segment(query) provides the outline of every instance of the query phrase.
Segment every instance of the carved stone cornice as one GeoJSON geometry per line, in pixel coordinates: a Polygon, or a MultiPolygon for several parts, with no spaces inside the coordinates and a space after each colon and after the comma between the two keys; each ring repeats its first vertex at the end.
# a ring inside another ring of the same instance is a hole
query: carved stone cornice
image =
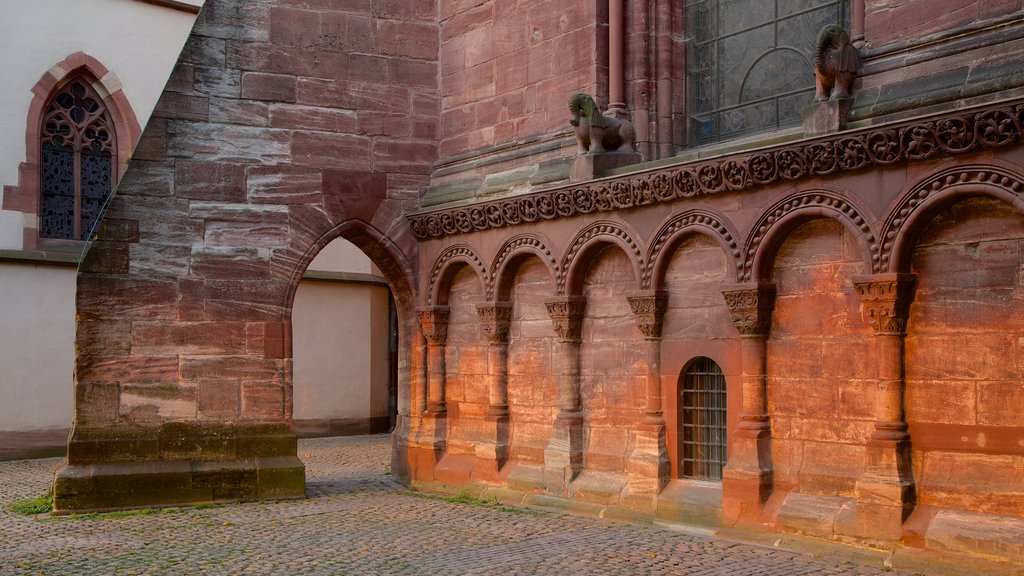
{"type": "Polygon", "coordinates": [[[776,294],[775,284],[771,283],[737,284],[721,292],[729,309],[734,324],[742,337],[755,338],[764,338],[768,336],[771,324],[771,316],[774,306],[776,294]]]}
{"type": "Polygon", "coordinates": [[[485,336],[490,344],[504,344],[508,343],[510,322],[512,313],[512,303],[508,302],[498,302],[491,304],[481,304],[477,305],[477,310],[480,323],[485,336]]]}
{"type": "Polygon", "coordinates": [[[1024,137],[1024,102],[1004,103],[835,134],[827,137],[805,140],[798,143],[764,148],[748,153],[740,153],[581,184],[564,186],[540,192],[408,216],[416,239],[423,240],[598,212],[607,212],[725,192],[740,191],[774,183],[956,155],[1015,144],[1024,137]]]}
{"type": "Polygon", "coordinates": [[[868,276],[858,276],[853,278],[853,284],[860,299],[862,315],[875,331],[876,335],[905,335],[910,305],[913,299],[916,286],[916,274],[880,274],[868,276]]]}
{"type": "Polygon", "coordinates": [[[661,336],[663,316],[668,306],[668,293],[663,291],[659,291],[649,294],[642,294],[626,296],[638,327],[644,335],[646,340],[658,340],[661,336]]]}
{"type": "Polygon", "coordinates": [[[563,342],[581,342],[582,323],[586,306],[586,298],[581,296],[571,296],[556,299],[545,302],[549,316],[552,320],[555,331],[563,342]]]}
{"type": "Polygon", "coordinates": [[[445,345],[447,338],[447,332],[450,313],[450,308],[446,306],[433,306],[433,307],[418,308],[417,313],[423,335],[430,345],[445,345]]]}

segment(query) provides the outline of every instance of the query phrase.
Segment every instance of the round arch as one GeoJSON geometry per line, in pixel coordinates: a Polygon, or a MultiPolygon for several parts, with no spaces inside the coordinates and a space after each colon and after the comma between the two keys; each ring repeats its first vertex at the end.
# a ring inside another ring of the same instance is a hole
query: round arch
{"type": "Polygon", "coordinates": [[[511,297],[512,283],[521,264],[528,258],[535,257],[544,263],[551,280],[555,281],[559,274],[559,266],[545,240],[538,235],[524,234],[508,239],[501,247],[491,266],[490,291],[487,295],[488,300],[509,301],[511,297]]]}
{"type": "Polygon", "coordinates": [[[791,231],[803,223],[818,218],[829,218],[837,220],[859,240],[865,271],[879,272],[879,262],[877,238],[868,216],[868,212],[842,194],[824,190],[805,191],[784,198],[767,210],[755,224],[745,246],[741,281],[770,281],[772,265],[777,251],[791,231]]]}
{"type": "Polygon", "coordinates": [[[733,225],[725,218],[706,210],[694,209],[672,217],[660,227],[650,243],[642,271],[641,288],[645,290],[658,290],[663,289],[665,275],[671,255],[677,246],[686,238],[695,234],[702,234],[710,238],[720,246],[731,261],[730,272],[732,281],[737,281],[742,254],[733,225]]]}
{"type": "Polygon", "coordinates": [[[432,268],[427,290],[427,304],[442,306],[447,304],[451,281],[460,267],[467,266],[475,272],[480,283],[482,294],[490,294],[491,290],[487,270],[482,260],[470,246],[461,244],[448,247],[439,254],[432,268]]]}
{"type": "Polygon", "coordinates": [[[1024,177],[1006,168],[991,165],[977,166],[972,165],[953,168],[941,171],[923,180],[900,197],[886,219],[882,235],[886,240],[882,247],[880,261],[882,269],[892,272],[909,271],[911,255],[926,224],[939,211],[957,202],[971,198],[987,197],[1006,202],[1024,214],[1024,177]]]}
{"type": "Polygon", "coordinates": [[[598,221],[586,227],[577,234],[562,259],[559,269],[557,288],[559,295],[580,295],[586,272],[594,257],[604,246],[613,245],[623,250],[632,265],[636,287],[639,291],[641,274],[643,253],[634,233],[621,224],[609,221],[598,221]]]}

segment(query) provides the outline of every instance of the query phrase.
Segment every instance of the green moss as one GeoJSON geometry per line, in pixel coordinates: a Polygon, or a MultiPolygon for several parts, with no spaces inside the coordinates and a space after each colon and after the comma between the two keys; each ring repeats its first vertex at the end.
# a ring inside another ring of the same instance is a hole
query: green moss
{"type": "Polygon", "coordinates": [[[26,515],[35,515],[52,512],[53,506],[52,494],[48,493],[36,498],[23,500],[15,502],[9,505],[9,510],[17,514],[26,515]]]}

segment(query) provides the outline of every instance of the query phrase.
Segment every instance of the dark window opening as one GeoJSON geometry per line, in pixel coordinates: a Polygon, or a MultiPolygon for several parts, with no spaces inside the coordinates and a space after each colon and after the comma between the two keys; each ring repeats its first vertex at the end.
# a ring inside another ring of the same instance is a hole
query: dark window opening
{"type": "Polygon", "coordinates": [[[727,429],[726,388],[725,378],[718,364],[705,356],[692,362],[684,373],[679,387],[680,439],[680,453],[679,472],[680,477],[715,481],[721,481],[723,468],[726,462],[727,429]]]}
{"type": "Polygon", "coordinates": [[[101,98],[84,79],[79,78],[69,83],[52,98],[46,107],[41,133],[40,208],[39,236],[43,238],[87,240],[113,188],[116,150],[113,125],[101,98]]]}

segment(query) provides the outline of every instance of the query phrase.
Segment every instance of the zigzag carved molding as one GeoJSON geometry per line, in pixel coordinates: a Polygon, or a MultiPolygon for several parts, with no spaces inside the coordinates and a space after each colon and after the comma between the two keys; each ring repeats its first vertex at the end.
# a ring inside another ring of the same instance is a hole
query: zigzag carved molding
{"type": "Polygon", "coordinates": [[[577,215],[626,209],[729,191],[740,191],[778,182],[961,154],[1015,144],[1024,138],[1024,103],[1004,104],[838,134],[834,136],[693,163],[577,185],[571,185],[517,197],[408,216],[416,239],[424,240],[577,215]]]}

